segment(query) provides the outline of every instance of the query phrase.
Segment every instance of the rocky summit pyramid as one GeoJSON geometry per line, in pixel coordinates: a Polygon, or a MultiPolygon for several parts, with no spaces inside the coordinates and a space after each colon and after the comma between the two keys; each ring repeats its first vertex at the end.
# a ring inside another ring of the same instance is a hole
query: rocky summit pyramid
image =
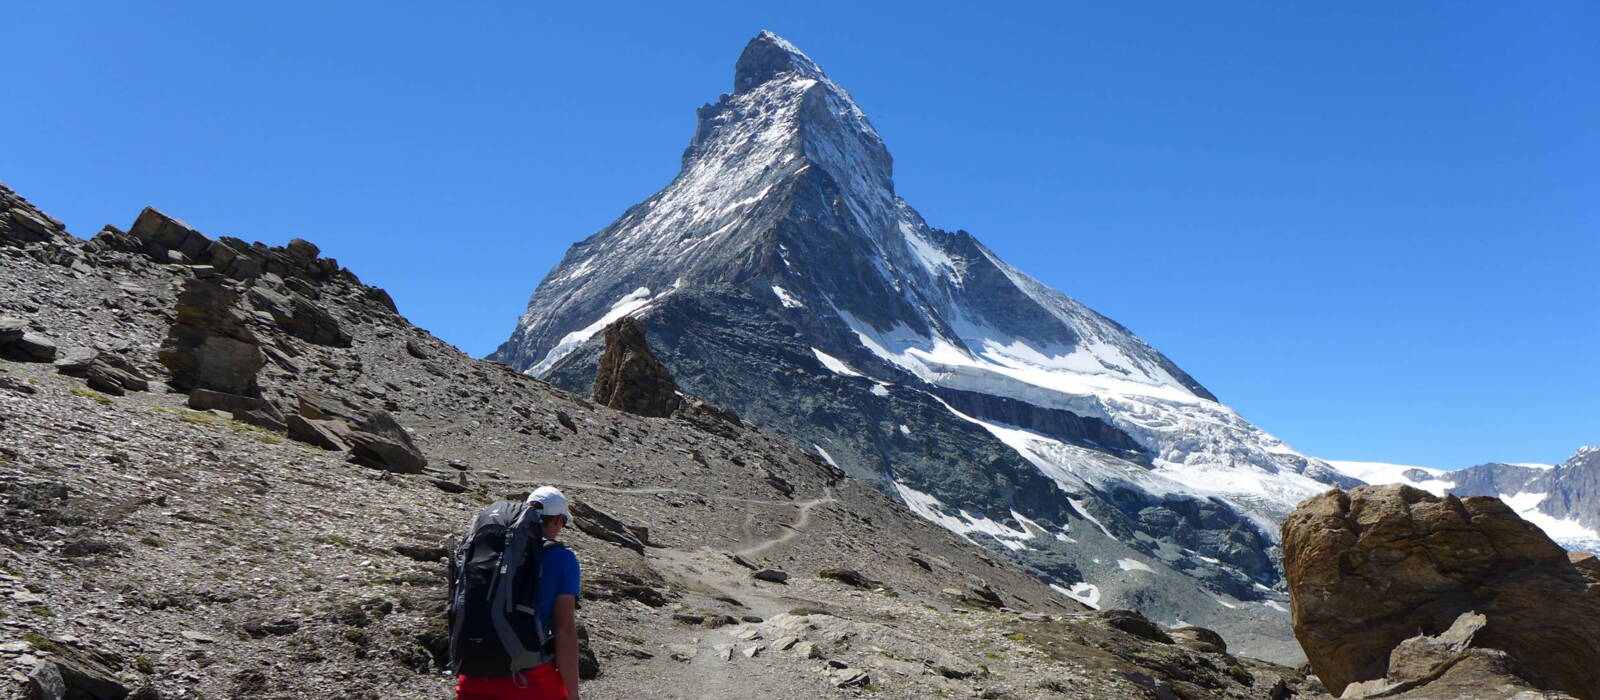
{"type": "Polygon", "coordinates": [[[735,67],[733,91],[698,109],[698,123],[675,180],[578,245],[540,282],[513,334],[490,358],[584,393],[593,385],[602,329],[625,314],[644,319],[652,346],[685,391],[738,412],[743,418],[807,444],[851,474],[871,482],[922,515],[1023,565],[1065,595],[1098,607],[1133,607],[1164,623],[1186,622],[1218,628],[1243,652],[1278,659],[1295,658],[1282,591],[1276,525],[1300,500],[1333,486],[1358,484],[1251,425],[1168,358],[1122,326],[1008,265],[968,232],[935,229],[895,193],[891,157],[878,133],[848,93],[794,45],[769,31],[748,43],[735,67]]]}

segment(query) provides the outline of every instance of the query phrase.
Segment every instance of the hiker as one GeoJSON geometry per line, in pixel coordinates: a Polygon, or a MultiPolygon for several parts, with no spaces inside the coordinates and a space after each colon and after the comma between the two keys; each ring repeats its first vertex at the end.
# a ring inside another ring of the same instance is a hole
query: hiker
{"type": "Polygon", "coordinates": [[[458,673],[456,700],[578,700],[578,646],[575,617],[581,574],[575,554],[556,539],[571,519],[567,498],[556,487],[542,486],[531,493],[525,503],[496,502],[479,513],[463,546],[454,556],[452,572],[452,662],[458,673]],[[478,600],[503,600],[496,595],[497,585],[501,596],[510,596],[500,608],[478,600]],[[502,585],[495,570],[512,572],[502,585]],[[525,561],[519,558],[522,550],[538,552],[525,561]],[[533,532],[531,517],[540,517],[537,532],[533,532]],[[498,630],[516,628],[507,639],[498,630]],[[533,610],[527,608],[526,599],[532,598],[533,610]],[[537,576],[517,576],[537,570],[537,576]],[[496,609],[507,611],[496,618],[496,609]]]}

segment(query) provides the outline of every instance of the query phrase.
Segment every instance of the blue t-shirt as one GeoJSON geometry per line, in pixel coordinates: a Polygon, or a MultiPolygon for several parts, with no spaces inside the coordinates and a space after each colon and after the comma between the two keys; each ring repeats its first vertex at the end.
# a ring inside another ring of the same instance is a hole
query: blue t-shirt
{"type": "Polygon", "coordinates": [[[550,546],[542,551],[539,586],[537,592],[536,613],[542,625],[553,634],[552,617],[554,604],[557,596],[564,594],[578,597],[580,586],[580,574],[578,560],[572,551],[563,546],[550,546]]]}

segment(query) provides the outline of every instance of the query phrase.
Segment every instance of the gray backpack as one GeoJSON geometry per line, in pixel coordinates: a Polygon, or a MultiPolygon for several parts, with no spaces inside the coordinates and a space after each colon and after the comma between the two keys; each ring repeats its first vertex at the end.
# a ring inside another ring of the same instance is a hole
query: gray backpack
{"type": "Polygon", "coordinates": [[[539,620],[535,610],[543,549],[561,544],[544,538],[539,505],[501,500],[478,512],[464,540],[453,547],[450,559],[451,590],[448,611],[451,667],[456,673],[481,677],[506,677],[554,661],[552,633],[539,620]]]}

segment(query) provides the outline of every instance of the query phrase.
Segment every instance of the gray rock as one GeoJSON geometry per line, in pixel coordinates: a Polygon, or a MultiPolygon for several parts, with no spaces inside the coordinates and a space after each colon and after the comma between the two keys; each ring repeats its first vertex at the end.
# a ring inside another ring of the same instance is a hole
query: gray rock
{"type": "Polygon", "coordinates": [[[12,317],[6,317],[0,316],[0,346],[7,345],[17,340],[21,339],[28,329],[28,323],[23,320],[12,317]]]}
{"type": "Polygon", "coordinates": [[[618,544],[642,554],[646,546],[630,530],[625,524],[616,518],[583,501],[573,499],[568,503],[572,511],[573,523],[578,529],[591,536],[601,540],[618,544]]]}
{"type": "Polygon", "coordinates": [[[859,669],[840,669],[829,674],[835,686],[841,688],[863,687],[871,683],[869,674],[859,669]]]}
{"type": "Polygon", "coordinates": [[[8,354],[17,359],[28,362],[53,362],[57,353],[56,345],[50,339],[35,333],[25,332],[21,337],[6,345],[5,349],[8,354]]]}
{"type": "Polygon", "coordinates": [[[1173,639],[1156,625],[1137,611],[1121,609],[1099,611],[1096,616],[1103,620],[1111,627],[1149,640],[1167,644],[1175,643],[1173,639]]]}
{"type": "Polygon", "coordinates": [[[41,661],[27,674],[26,693],[27,700],[63,700],[66,696],[66,687],[58,666],[52,661],[41,661]]]}
{"type": "Polygon", "coordinates": [[[335,419],[321,420],[291,414],[285,420],[286,428],[290,438],[332,451],[345,451],[350,449],[349,436],[352,430],[344,421],[335,419]]]}
{"type": "Polygon", "coordinates": [[[79,648],[67,646],[58,646],[53,649],[54,655],[50,661],[43,662],[40,666],[51,665],[61,681],[65,700],[122,700],[129,695],[129,689],[118,680],[115,672],[101,661],[102,655],[89,653],[79,648]]]}
{"type": "Polygon", "coordinates": [[[59,373],[71,375],[83,372],[96,357],[99,353],[94,349],[82,347],[71,347],[60,353],[54,363],[55,368],[59,373]]]}
{"type": "Polygon", "coordinates": [[[283,416],[272,403],[264,399],[203,389],[195,389],[189,394],[188,407],[197,410],[218,410],[226,412],[235,420],[273,430],[284,430],[285,426],[283,416]]]}
{"type": "Polygon", "coordinates": [[[427,464],[427,459],[402,426],[387,412],[375,411],[364,418],[349,435],[352,457],[359,463],[376,468],[403,473],[420,473],[427,464]]]}
{"type": "Polygon", "coordinates": [[[767,568],[756,571],[749,575],[754,579],[778,583],[785,583],[789,577],[787,573],[780,570],[767,568]]]}
{"type": "Polygon", "coordinates": [[[16,207],[7,212],[9,219],[16,224],[23,234],[22,239],[35,241],[47,241],[55,236],[56,232],[50,224],[32,213],[16,207]]]}

